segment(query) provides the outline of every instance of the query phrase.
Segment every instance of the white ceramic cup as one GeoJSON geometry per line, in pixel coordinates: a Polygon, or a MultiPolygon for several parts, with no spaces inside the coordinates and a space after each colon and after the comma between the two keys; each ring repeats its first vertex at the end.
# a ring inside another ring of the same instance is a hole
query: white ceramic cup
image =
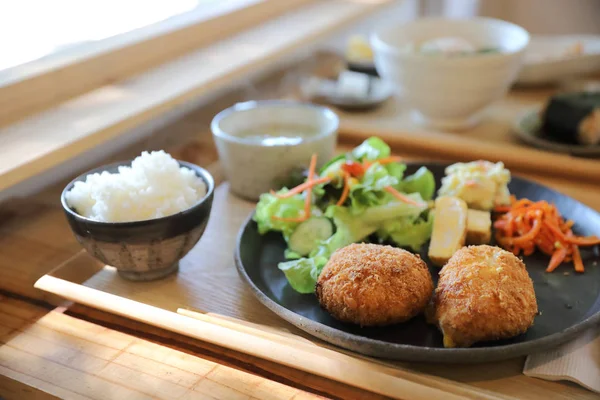
{"type": "Polygon", "coordinates": [[[246,199],[257,200],[261,194],[273,189],[278,189],[277,184],[286,178],[294,169],[308,166],[312,154],[316,153],[318,157],[317,165],[322,165],[334,155],[340,118],[328,108],[308,103],[279,100],[268,100],[239,103],[222,111],[213,118],[211,128],[221,163],[232,192],[246,199]],[[282,127],[290,126],[297,130],[299,126],[307,127],[305,136],[300,139],[278,141],[274,140],[256,140],[256,134],[273,126],[282,127]],[[247,136],[249,131],[253,131],[253,136],[247,136]]]}
{"type": "Polygon", "coordinates": [[[504,21],[487,18],[457,19],[438,18],[425,18],[405,24],[397,24],[376,28],[371,38],[376,66],[383,79],[391,83],[400,97],[408,103],[419,121],[434,128],[455,130],[468,128],[478,123],[486,108],[503,97],[515,80],[520,69],[524,52],[529,42],[529,34],[521,27],[504,21]],[[457,37],[462,38],[479,47],[502,47],[502,52],[455,57],[433,56],[415,51],[415,46],[425,41],[442,37],[457,37]]]}

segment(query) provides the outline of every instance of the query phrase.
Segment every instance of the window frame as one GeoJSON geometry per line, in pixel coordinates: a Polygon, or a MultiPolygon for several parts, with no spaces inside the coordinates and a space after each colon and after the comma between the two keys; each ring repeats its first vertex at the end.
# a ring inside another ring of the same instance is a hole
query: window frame
{"type": "Polygon", "coordinates": [[[105,85],[126,79],[182,56],[201,47],[209,45],[311,3],[316,0],[221,0],[204,8],[198,8],[153,24],[101,40],[56,53],[0,72],[0,126],[5,126],[105,85]]]}

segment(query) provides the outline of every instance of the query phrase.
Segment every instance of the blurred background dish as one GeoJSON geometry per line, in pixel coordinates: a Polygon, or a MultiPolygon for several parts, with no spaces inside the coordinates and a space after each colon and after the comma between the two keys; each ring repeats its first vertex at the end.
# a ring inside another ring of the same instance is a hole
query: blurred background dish
{"type": "Polygon", "coordinates": [[[523,65],[517,81],[518,84],[527,85],[547,84],[558,83],[567,79],[591,74],[600,70],[600,35],[542,35],[532,37],[531,42],[526,52],[523,65]]]}
{"type": "Polygon", "coordinates": [[[439,18],[425,18],[402,25],[389,25],[375,30],[371,37],[376,67],[380,75],[394,86],[395,91],[414,110],[416,119],[433,128],[452,130],[464,129],[476,125],[485,109],[505,94],[515,80],[520,69],[524,52],[529,40],[529,35],[525,29],[504,21],[487,18],[457,19],[439,18]],[[450,54],[440,42],[436,44],[440,51],[433,54],[420,52],[423,43],[450,37],[459,38],[472,44],[475,51],[470,53],[450,54]],[[482,51],[482,49],[494,49],[494,51],[482,51]]]}
{"type": "Polygon", "coordinates": [[[575,156],[590,157],[600,157],[600,145],[586,146],[574,144],[570,144],[558,142],[547,137],[541,128],[543,123],[539,110],[531,110],[526,112],[516,120],[513,128],[517,136],[524,142],[532,146],[542,149],[554,152],[571,154],[575,156]]]}
{"type": "Polygon", "coordinates": [[[393,90],[392,86],[387,82],[370,74],[348,70],[344,70],[338,75],[337,79],[325,79],[314,76],[308,78],[301,84],[301,91],[304,98],[314,102],[329,104],[345,110],[368,110],[379,106],[392,96],[393,90]]]}
{"type": "Polygon", "coordinates": [[[379,76],[374,63],[373,51],[368,39],[365,35],[356,34],[349,37],[347,45],[345,57],[346,59],[348,70],[356,72],[359,72],[374,76],[379,76]]]}

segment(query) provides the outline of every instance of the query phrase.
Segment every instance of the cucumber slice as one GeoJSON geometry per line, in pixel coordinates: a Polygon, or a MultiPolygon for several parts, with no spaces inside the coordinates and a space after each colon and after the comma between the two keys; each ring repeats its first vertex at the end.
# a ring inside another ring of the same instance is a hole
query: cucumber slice
{"type": "Polygon", "coordinates": [[[302,256],[306,256],[322,241],[331,237],[333,233],[333,229],[331,221],[327,218],[323,217],[312,217],[302,223],[294,230],[289,239],[288,243],[290,250],[302,256]]]}

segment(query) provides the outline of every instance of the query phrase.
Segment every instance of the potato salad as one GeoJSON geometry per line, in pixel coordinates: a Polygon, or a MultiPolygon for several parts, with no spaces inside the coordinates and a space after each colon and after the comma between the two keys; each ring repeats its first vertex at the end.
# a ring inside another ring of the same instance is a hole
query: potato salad
{"type": "Polygon", "coordinates": [[[445,171],[446,175],[442,180],[442,185],[438,192],[439,196],[454,196],[463,199],[467,204],[469,208],[489,211],[498,205],[510,204],[510,194],[507,186],[511,179],[511,175],[509,170],[505,168],[502,162],[494,163],[487,161],[475,161],[467,163],[456,163],[447,167],[445,171]]]}

